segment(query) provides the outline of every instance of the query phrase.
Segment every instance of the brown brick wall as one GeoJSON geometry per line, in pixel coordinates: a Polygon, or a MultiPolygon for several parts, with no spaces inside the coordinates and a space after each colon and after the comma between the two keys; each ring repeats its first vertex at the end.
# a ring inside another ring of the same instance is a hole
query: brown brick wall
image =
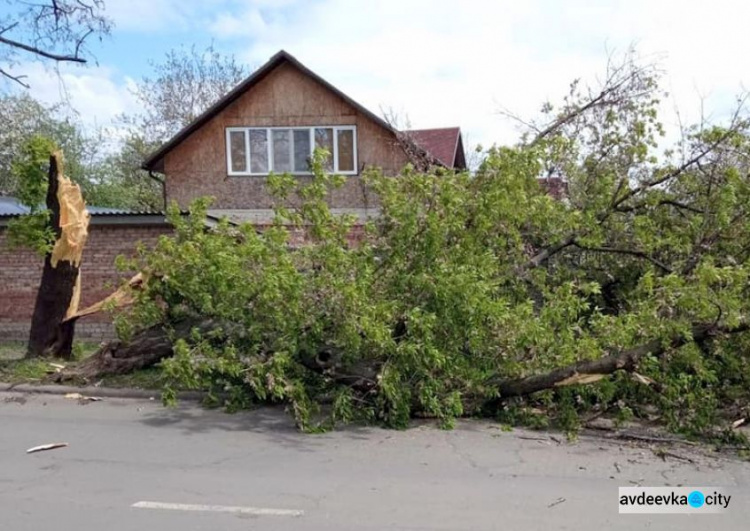
{"type": "MultiPolygon", "coordinates": [[[[120,280],[128,276],[116,271],[115,260],[118,255],[133,256],[138,241],[147,245],[154,244],[159,235],[170,232],[167,226],[92,225],[84,252],[81,270],[81,308],[100,300],[112,292],[120,280]]],[[[35,299],[41,275],[43,261],[34,252],[23,249],[12,249],[7,245],[6,229],[0,227],[0,307],[0,340],[27,340],[35,299]]],[[[77,323],[75,336],[79,339],[101,340],[112,337],[113,330],[107,315],[103,313],[83,318],[77,323]]]]}

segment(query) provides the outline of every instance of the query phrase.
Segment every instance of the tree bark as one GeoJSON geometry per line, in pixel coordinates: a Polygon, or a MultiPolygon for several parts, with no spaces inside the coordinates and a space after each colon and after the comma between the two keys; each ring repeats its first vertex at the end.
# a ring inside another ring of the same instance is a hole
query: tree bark
{"type": "Polygon", "coordinates": [[[68,359],[72,358],[72,348],[75,320],[63,324],[66,316],[77,311],[79,291],[79,271],[80,257],[86,237],[88,224],[88,217],[79,188],[63,176],[61,154],[57,153],[50,156],[46,205],[50,212],[49,226],[55,234],[55,243],[52,251],[46,254],[42,276],[34,308],[26,357],[52,356],[68,359]]]}
{"type": "Polygon", "coordinates": [[[104,344],[90,357],[78,365],[75,369],[58,373],[56,380],[61,381],[74,379],[91,380],[103,375],[124,374],[152,366],[173,354],[172,344],[162,326],[155,326],[143,331],[134,337],[132,341],[126,343],[118,340],[112,341],[104,344]]]}
{"type": "Polygon", "coordinates": [[[173,339],[188,338],[193,329],[197,328],[202,334],[217,327],[212,320],[195,320],[189,319],[176,324],[169,334],[162,324],[155,325],[139,332],[128,342],[116,340],[103,344],[95,353],[72,369],[62,371],[53,375],[53,380],[57,381],[80,380],[89,381],[105,375],[125,374],[155,365],[162,360],[173,355],[173,339]]]}

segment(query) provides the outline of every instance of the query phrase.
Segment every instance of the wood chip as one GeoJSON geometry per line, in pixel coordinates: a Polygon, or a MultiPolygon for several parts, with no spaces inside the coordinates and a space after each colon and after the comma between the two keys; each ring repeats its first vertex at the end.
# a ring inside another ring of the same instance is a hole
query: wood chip
{"type": "Polygon", "coordinates": [[[559,498],[547,506],[549,508],[553,507],[562,503],[566,501],[566,498],[560,497],[562,498],[559,498]]]}
{"type": "Polygon", "coordinates": [[[82,401],[89,401],[96,402],[104,400],[99,397],[83,395],[79,393],[68,393],[64,395],[64,398],[69,399],[76,399],[82,401]]]}
{"type": "Polygon", "coordinates": [[[651,385],[655,383],[655,381],[649,377],[640,374],[636,372],[632,372],[631,375],[632,379],[637,382],[646,385],[651,385]]]}
{"type": "Polygon", "coordinates": [[[742,418],[737,420],[732,423],[732,428],[735,429],[736,429],[746,423],[746,418],[742,418]]]}
{"type": "Polygon", "coordinates": [[[52,443],[38,446],[27,449],[26,452],[28,454],[60,448],[68,446],[68,443],[52,443]]]}

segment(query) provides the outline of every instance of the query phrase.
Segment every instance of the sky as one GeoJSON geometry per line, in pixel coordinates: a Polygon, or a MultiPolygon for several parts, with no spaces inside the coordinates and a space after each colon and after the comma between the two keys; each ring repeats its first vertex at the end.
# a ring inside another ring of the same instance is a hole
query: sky
{"type": "Polygon", "coordinates": [[[750,84],[750,35],[745,26],[750,17],[750,4],[742,0],[626,0],[428,0],[105,0],[107,13],[115,23],[111,36],[89,45],[97,61],[86,66],[62,65],[59,79],[37,63],[23,65],[29,77],[31,95],[51,104],[65,97],[87,125],[108,126],[119,113],[138,111],[132,91],[135,82],[150,71],[150,62],[161,61],[168,50],[182,46],[204,48],[210,44],[255,69],[283,48],[362,105],[379,114],[389,108],[415,128],[460,126],[469,145],[511,144],[518,136],[519,126],[499,112],[504,109],[529,119],[537,116],[544,101],[559,101],[575,77],[595,84],[603,75],[609,55],[622,53],[634,45],[643,61],[657,64],[666,73],[662,85],[671,95],[664,103],[662,117],[668,128],[676,128],[678,108],[682,122],[697,121],[701,115],[720,120],[731,112],[736,96],[750,84]]]}

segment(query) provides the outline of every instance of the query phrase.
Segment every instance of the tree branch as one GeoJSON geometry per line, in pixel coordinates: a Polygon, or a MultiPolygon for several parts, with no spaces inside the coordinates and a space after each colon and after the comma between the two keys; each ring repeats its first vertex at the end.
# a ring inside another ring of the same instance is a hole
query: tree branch
{"type": "Polygon", "coordinates": [[[582,250],[600,253],[623,254],[645,259],[658,267],[668,274],[674,272],[671,268],[662,262],[642,251],[619,248],[607,247],[591,247],[583,245],[576,241],[572,245],[582,250]]]}
{"type": "Polygon", "coordinates": [[[641,359],[647,355],[660,356],[670,349],[677,348],[693,341],[701,341],[723,334],[735,334],[750,330],[750,326],[747,322],[733,328],[719,326],[714,323],[709,324],[701,323],[693,326],[690,335],[676,334],[666,342],[660,339],[654,339],[642,345],[594,360],[583,361],[545,373],[516,379],[495,378],[489,381],[487,385],[498,388],[500,395],[500,400],[493,400],[492,404],[497,405],[498,401],[508,397],[529,395],[540,391],[563,386],[591,383],[607,375],[620,370],[633,371],[641,359]]]}
{"type": "Polygon", "coordinates": [[[27,51],[36,55],[60,62],[68,62],[87,63],[86,59],[82,58],[77,55],[79,46],[76,47],[76,55],[62,55],[49,52],[36,47],[32,46],[0,36],[0,43],[27,51]]]}
{"type": "Polygon", "coordinates": [[[4,70],[0,68],[0,75],[4,76],[26,88],[30,88],[30,85],[23,81],[21,81],[29,76],[21,75],[15,76],[4,70]]]}

